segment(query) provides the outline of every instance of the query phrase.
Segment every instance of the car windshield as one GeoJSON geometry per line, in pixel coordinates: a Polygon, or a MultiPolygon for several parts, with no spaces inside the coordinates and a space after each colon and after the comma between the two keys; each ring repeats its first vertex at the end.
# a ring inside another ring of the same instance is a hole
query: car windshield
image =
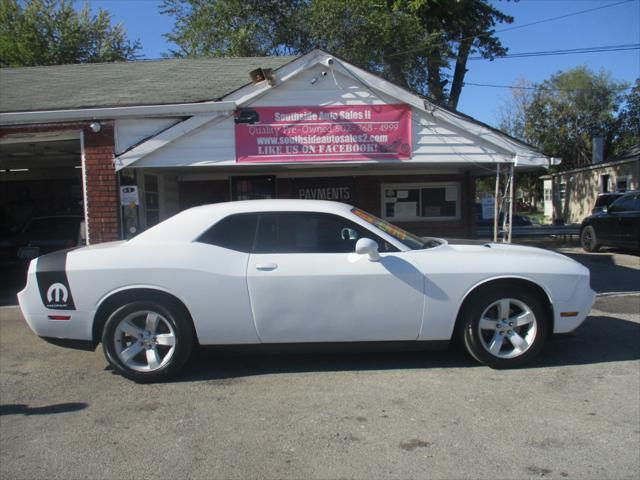
{"type": "Polygon", "coordinates": [[[441,242],[435,239],[429,238],[424,239],[410,233],[388,222],[357,208],[354,208],[350,211],[375,227],[396,239],[412,250],[432,248],[441,244],[441,242]]]}

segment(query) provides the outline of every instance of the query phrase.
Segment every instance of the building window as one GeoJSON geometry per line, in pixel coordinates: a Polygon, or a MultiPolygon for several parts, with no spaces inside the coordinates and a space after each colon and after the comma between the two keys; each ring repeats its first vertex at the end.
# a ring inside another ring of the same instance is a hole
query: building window
{"type": "Polygon", "coordinates": [[[545,188],[544,191],[544,200],[545,202],[549,202],[552,200],[552,196],[551,193],[552,193],[551,189],[547,188],[545,188]]]}
{"type": "Polygon", "coordinates": [[[608,193],[609,191],[610,175],[606,174],[607,175],[601,175],[600,180],[601,178],[600,187],[601,193],[608,193]]]}
{"type": "Polygon", "coordinates": [[[559,199],[563,201],[565,199],[566,195],[566,183],[560,183],[559,186],[559,199]]]}
{"type": "Polygon", "coordinates": [[[616,179],[616,190],[620,192],[626,192],[629,188],[630,178],[631,177],[628,176],[624,177],[620,177],[616,179]]]}
{"type": "Polygon", "coordinates": [[[423,183],[419,184],[382,184],[382,217],[386,219],[402,221],[429,220],[454,220],[460,218],[460,188],[459,183],[423,183]]]}

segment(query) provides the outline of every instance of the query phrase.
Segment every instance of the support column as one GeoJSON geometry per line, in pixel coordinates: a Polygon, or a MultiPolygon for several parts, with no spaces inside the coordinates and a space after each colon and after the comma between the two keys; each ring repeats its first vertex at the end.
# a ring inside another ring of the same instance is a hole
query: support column
{"type": "Polygon", "coordinates": [[[119,204],[117,178],[114,163],[114,140],[113,125],[103,123],[101,131],[96,133],[87,128],[83,128],[83,149],[82,154],[85,196],[85,209],[87,217],[87,243],[91,244],[119,240],[119,204]]]}
{"type": "Polygon", "coordinates": [[[509,183],[510,187],[509,194],[509,200],[508,225],[509,223],[508,232],[508,243],[512,242],[513,217],[514,203],[514,190],[515,176],[514,169],[515,163],[511,163],[509,171],[510,178],[509,183]]]}
{"type": "Polygon", "coordinates": [[[493,234],[493,241],[494,243],[498,241],[498,227],[499,223],[500,201],[501,203],[500,194],[500,170],[501,166],[498,162],[496,165],[495,196],[494,199],[494,211],[493,234]]]}

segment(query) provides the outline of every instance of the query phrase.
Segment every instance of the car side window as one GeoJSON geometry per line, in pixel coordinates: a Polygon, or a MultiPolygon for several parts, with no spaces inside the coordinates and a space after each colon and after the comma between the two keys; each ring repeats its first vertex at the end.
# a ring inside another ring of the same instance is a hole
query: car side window
{"type": "Polygon", "coordinates": [[[200,236],[196,241],[229,249],[248,253],[252,251],[255,235],[258,215],[254,213],[248,213],[244,214],[236,214],[225,217],[214,225],[200,236]]]}
{"type": "Polygon", "coordinates": [[[637,195],[626,195],[613,202],[609,208],[609,212],[622,212],[638,210],[637,199],[637,195]]]}
{"type": "Polygon", "coordinates": [[[323,213],[295,212],[267,212],[259,215],[258,231],[254,248],[255,253],[347,253],[354,252],[357,240],[365,237],[378,241],[380,252],[398,251],[395,247],[378,237],[372,232],[340,216],[323,213]]]}

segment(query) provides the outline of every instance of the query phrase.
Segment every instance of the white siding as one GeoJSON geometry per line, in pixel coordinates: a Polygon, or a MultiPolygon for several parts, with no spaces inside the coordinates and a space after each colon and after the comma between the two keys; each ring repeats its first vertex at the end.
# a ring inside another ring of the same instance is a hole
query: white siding
{"type": "MultiPolygon", "coordinates": [[[[315,66],[270,91],[264,96],[254,101],[251,105],[256,107],[273,106],[327,106],[400,103],[392,97],[373,91],[352,77],[335,72],[335,78],[328,67],[315,66]],[[328,73],[323,77],[322,72],[328,73]]],[[[411,163],[489,163],[511,161],[512,155],[501,152],[480,139],[454,127],[435,120],[428,113],[413,109],[411,126],[413,150],[411,163]]],[[[216,119],[189,133],[176,141],[136,162],[135,167],[206,166],[235,165],[235,134],[233,116],[221,120],[216,119]]]]}
{"type": "Polygon", "coordinates": [[[139,118],[135,119],[123,119],[115,121],[115,146],[116,154],[119,155],[133,146],[150,137],[181,121],[181,118],[139,118]]]}

